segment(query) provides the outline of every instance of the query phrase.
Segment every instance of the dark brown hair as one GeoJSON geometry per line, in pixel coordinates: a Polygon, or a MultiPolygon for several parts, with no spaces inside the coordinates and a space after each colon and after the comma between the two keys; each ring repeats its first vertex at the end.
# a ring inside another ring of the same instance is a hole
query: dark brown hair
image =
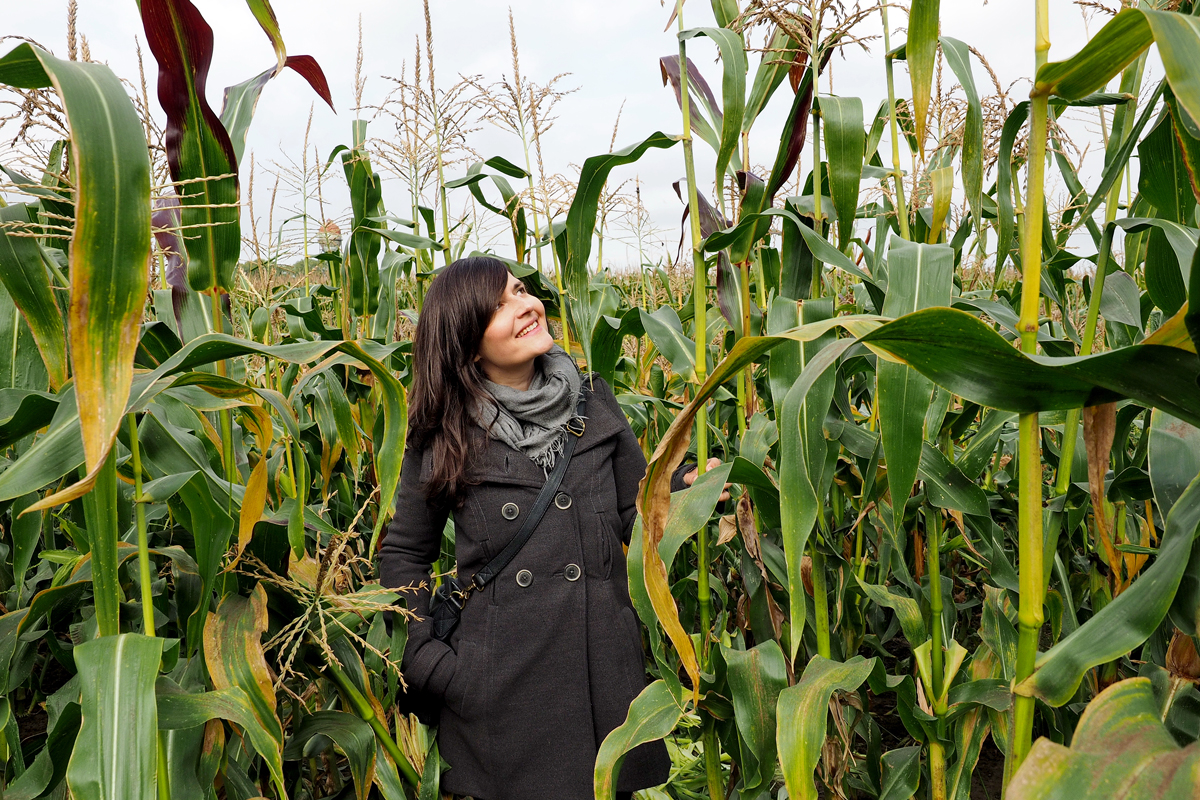
{"type": "Polygon", "coordinates": [[[494,403],[484,386],[485,375],[475,359],[486,330],[507,285],[509,271],[504,263],[492,257],[478,256],[456,260],[434,279],[425,297],[414,337],[413,354],[414,375],[409,395],[409,447],[432,449],[432,471],[424,487],[428,502],[454,509],[461,504],[464,489],[473,483],[469,472],[486,439],[470,413],[473,406],[494,403]]]}

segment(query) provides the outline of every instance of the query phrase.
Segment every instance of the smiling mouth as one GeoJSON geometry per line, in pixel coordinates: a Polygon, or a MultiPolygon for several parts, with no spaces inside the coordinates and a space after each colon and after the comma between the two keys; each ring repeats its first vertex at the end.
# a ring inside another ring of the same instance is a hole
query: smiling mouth
{"type": "Polygon", "coordinates": [[[515,338],[522,338],[534,332],[540,327],[539,322],[536,320],[520,331],[515,338]]]}

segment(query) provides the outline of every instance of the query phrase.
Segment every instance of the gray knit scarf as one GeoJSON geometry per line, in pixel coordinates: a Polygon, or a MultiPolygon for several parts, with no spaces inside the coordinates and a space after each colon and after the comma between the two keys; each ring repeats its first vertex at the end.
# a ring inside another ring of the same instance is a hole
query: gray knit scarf
{"type": "Polygon", "coordinates": [[[548,473],[563,449],[567,433],[564,426],[575,417],[575,411],[581,392],[581,376],[572,358],[556,344],[551,350],[539,358],[529,387],[525,392],[484,379],[484,386],[499,405],[499,417],[496,408],[489,403],[473,410],[473,418],[490,436],[525,454],[548,473]]]}

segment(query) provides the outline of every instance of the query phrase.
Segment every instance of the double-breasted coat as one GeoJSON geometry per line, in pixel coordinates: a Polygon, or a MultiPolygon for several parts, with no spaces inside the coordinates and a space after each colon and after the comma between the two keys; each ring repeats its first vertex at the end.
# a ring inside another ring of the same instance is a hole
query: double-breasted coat
{"type": "MultiPolygon", "coordinates": [[[[449,646],[431,637],[428,619],[411,621],[402,665],[407,684],[445,698],[437,730],[440,754],[450,766],[441,783],[445,791],[491,800],[583,800],[593,798],[594,759],[605,736],[624,721],[630,704],[647,683],[640,629],[630,599],[622,543],[628,543],[636,514],[635,499],[646,465],[642,451],[610,388],[601,378],[584,378],[584,392],[589,392],[585,428],[557,494],[529,541],[490,585],[470,597],[449,646]]],[[[466,491],[464,503],[454,514],[458,575],[465,583],[517,534],[547,478],[542,469],[523,453],[489,438],[473,473],[480,482],[466,491]]],[[[432,467],[431,454],[411,449],[405,453],[393,517],[380,549],[380,576],[384,586],[400,588],[428,582],[431,564],[437,557],[447,514],[427,505],[422,486],[432,467]]],[[[665,783],[670,763],[662,741],[640,746],[627,755],[616,786],[621,792],[665,783]]],[[[429,591],[406,593],[407,607],[425,612],[429,591]]]]}

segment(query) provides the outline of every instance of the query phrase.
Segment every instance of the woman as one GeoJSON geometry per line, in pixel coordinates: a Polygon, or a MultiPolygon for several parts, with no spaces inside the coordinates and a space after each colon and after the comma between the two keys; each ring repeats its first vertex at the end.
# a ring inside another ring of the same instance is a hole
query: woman
{"type": "MultiPolygon", "coordinates": [[[[584,429],[555,498],[529,540],[496,579],[470,597],[448,645],[432,637],[428,618],[410,622],[402,665],[408,686],[445,698],[437,730],[440,754],[451,767],[441,782],[444,790],[482,800],[591,799],[596,751],[606,735],[625,720],[629,705],[646,684],[641,636],[629,596],[622,544],[628,544],[636,512],[635,499],[647,462],[608,385],[598,377],[581,378],[571,357],[553,343],[542,303],[497,259],[477,257],[457,260],[432,281],[414,337],[409,440],[392,520],[379,553],[382,584],[397,588],[428,584],[448,514],[453,514],[459,580],[465,583],[516,535],[564,445],[580,391],[587,395],[584,429]]],[[[625,759],[616,786],[622,795],[667,781],[670,763],[662,741],[636,747],[625,759]]],[[[429,589],[405,592],[407,606],[423,615],[429,604],[429,589]]]]}

